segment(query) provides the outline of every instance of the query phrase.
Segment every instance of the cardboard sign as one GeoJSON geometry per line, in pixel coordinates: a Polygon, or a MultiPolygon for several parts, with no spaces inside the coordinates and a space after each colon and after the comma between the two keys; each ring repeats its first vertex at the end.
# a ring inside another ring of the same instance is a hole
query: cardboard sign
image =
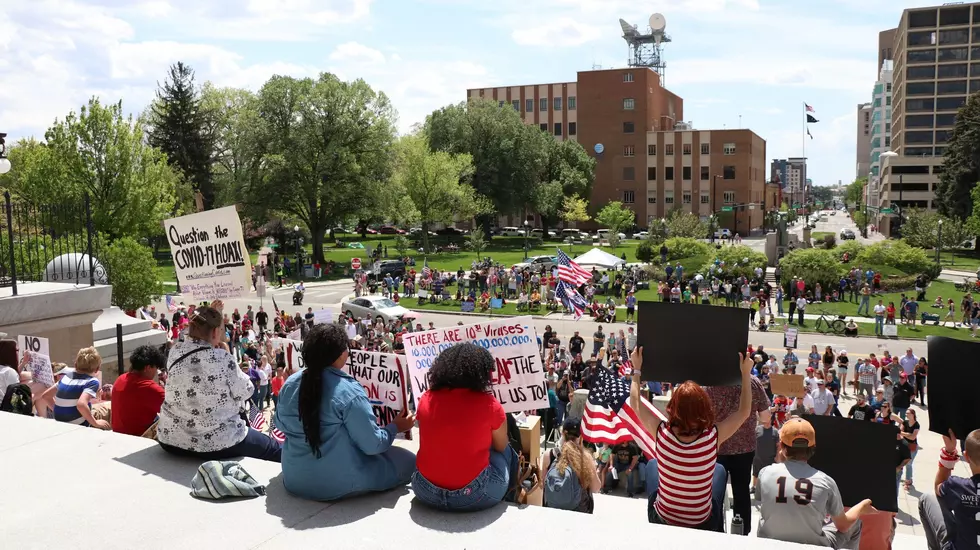
{"type": "Polygon", "coordinates": [[[641,301],[637,308],[638,345],[644,347],[644,357],[648,359],[650,367],[642,369],[642,380],[675,383],[682,383],[690,379],[701,385],[714,386],[738,386],[741,382],[739,353],[746,353],[748,343],[749,309],[727,307],[698,307],[689,305],[660,302],[641,301]],[[691,345],[692,340],[706,333],[710,334],[710,345],[691,345]]]}
{"type": "Polygon", "coordinates": [[[328,309],[323,309],[313,312],[314,316],[314,324],[327,324],[332,323],[337,321],[337,317],[332,309],[326,308],[328,309]]]}
{"type": "Polygon", "coordinates": [[[945,337],[929,336],[927,340],[929,365],[927,390],[928,394],[929,430],[946,436],[951,428],[958,439],[963,439],[974,429],[980,428],[980,401],[976,397],[976,389],[980,381],[980,370],[976,369],[975,362],[965,358],[975,358],[980,351],[980,343],[966,340],[961,340],[945,337]]]}
{"type": "Polygon", "coordinates": [[[302,357],[302,346],[303,342],[299,340],[283,338],[271,338],[272,347],[277,350],[281,347],[284,348],[287,368],[298,370],[305,368],[305,364],[302,357]]]}
{"type": "Polygon", "coordinates": [[[47,338],[24,335],[20,335],[18,344],[21,352],[21,358],[28,351],[45,356],[50,357],[49,341],[47,338]]]}
{"type": "Polygon", "coordinates": [[[359,350],[350,350],[348,361],[344,370],[358,381],[363,386],[377,418],[379,426],[386,426],[407,408],[408,399],[402,358],[397,355],[359,350]]]}
{"type": "Polygon", "coordinates": [[[770,389],[774,395],[780,395],[788,397],[803,397],[805,394],[804,375],[786,374],[770,374],[770,389]]]}
{"type": "Polygon", "coordinates": [[[302,341],[302,329],[298,328],[287,334],[287,339],[291,340],[302,341]]]}
{"type": "Polygon", "coordinates": [[[870,498],[874,507],[881,511],[898,512],[895,470],[898,464],[896,447],[898,430],[896,426],[829,416],[803,415],[814,427],[816,438],[816,452],[808,464],[834,478],[841,493],[842,502],[845,507],[854,506],[866,498],[870,498]],[[855,467],[855,457],[876,457],[876,467],[855,467]]]}
{"type": "Polygon", "coordinates": [[[249,254],[244,242],[241,222],[234,206],[222,208],[166,220],[164,225],[181,291],[196,301],[236,298],[247,295],[251,288],[251,268],[249,254]]]}
{"type": "Polygon", "coordinates": [[[417,399],[428,389],[428,372],[439,353],[457,344],[466,342],[478,345],[488,350],[495,360],[495,371],[492,377],[492,392],[502,405],[505,412],[516,412],[549,407],[544,371],[537,343],[537,336],[530,317],[525,316],[406,334],[403,338],[408,371],[413,381],[413,392],[417,399]]]}
{"type": "Polygon", "coordinates": [[[883,330],[883,336],[888,337],[898,337],[898,329],[897,325],[893,324],[886,324],[882,326],[883,330]]]}
{"type": "Polygon", "coordinates": [[[797,347],[798,339],[798,328],[794,327],[787,327],[784,333],[784,343],[783,347],[795,349],[797,347]]]}

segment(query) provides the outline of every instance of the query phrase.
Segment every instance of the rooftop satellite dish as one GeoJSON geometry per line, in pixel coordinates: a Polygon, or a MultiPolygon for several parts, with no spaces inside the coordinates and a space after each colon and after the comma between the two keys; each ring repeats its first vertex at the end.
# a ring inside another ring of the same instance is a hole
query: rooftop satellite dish
{"type": "Polygon", "coordinates": [[[666,23],[666,19],[661,13],[655,13],[650,16],[649,23],[651,29],[654,33],[661,32],[665,29],[666,23]]]}

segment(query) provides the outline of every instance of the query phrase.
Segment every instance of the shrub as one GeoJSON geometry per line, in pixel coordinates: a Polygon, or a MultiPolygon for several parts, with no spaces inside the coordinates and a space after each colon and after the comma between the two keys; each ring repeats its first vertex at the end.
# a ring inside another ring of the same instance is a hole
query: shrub
{"type": "Polygon", "coordinates": [[[720,277],[741,276],[751,278],[755,276],[755,267],[766,268],[768,260],[765,254],[758,252],[747,246],[738,246],[722,247],[715,250],[713,258],[709,253],[709,261],[701,266],[700,272],[704,275],[708,273],[712,265],[723,263],[720,277]]]}
{"type": "Polygon", "coordinates": [[[850,260],[852,261],[856,259],[865,246],[856,240],[845,240],[838,244],[836,253],[839,258],[843,257],[844,253],[848,253],[850,260]]]}
{"type": "Polygon", "coordinates": [[[652,240],[648,239],[641,242],[637,247],[635,253],[636,258],[641,262],[647,263],[651,262],[655,253],[655,246],[659,248],[652,240]]]}
{"type": "Polygon", "coordinates": [[[112,304],[124,310],[134,310],[151,303],[161,296],[163,289],[155,271],[156,263],[151,249],[140,244],[132,238],[126,237],[116,240],[104,250],[104,262],[112,289],[112,304]]]}
{"type": "Polygon", "coordinates": [[[864,248],[856,258],[858,265],[865,264],[892,266],[910,275],[915,275],[928,272],[932,264],[924,250],[910,246],[905,241],[881,241],[864,248]]]}
{"type": "MultiPolygon", "coordinates": [[[[668,239],[665,243],[668,249],[668,259],[671,260],[696,256],[707,256],[711,254],[711,248],[708,244],[693,238],[675,237],[668,239]]],[[[655,252],[659,256],[659,248],[655,252]]]]}
{"type": "Polygon", "coordinates": [[[828,250],[835,248],[836,244],[836,236],[832,234],[824,236],[823,240],[824,244],[824,248],[828,250]]]}
{"type": "Polygon", "coordinates": [[[900,276],[896,276],[884,278],[881,279],[881,289],[885,292],[897,292],[914,288],[916,276],[914,275],[904,275],[900,276]]]}
{"type": "Polygon", "coordinates": [[[786,282],[795,277],[804,279],[809,287],[819,282],[824,288],[836,288],[841,275],[846,272],[846,268],[840,261],[836,251],[812,248],[814,249],[799,249],[789,253],[780,260],[781,276],[781,281],[786,282]]]}

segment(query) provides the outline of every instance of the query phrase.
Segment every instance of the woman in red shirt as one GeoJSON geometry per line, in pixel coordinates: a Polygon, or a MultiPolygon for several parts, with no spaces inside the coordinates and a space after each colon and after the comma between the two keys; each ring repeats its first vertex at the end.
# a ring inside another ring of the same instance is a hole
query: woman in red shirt
{"type": "Polygon", "coordinates": [[[633,369],[630,397],[631,406],[637,411],[644,426],[656,441],[653,458],[646,466],[646,489],[649,496],[648,522],[705,530],[723,531],[724,521],[723,503],[727,484],[727,471],[717,460],[720,445],[733,436],[748,417],[752,406],[752,379],[751,372],[754,362],[750,354],[741,354],[741,387],[738,409],[724,420],[716,423],[711,400],[704,388],[692,381],[687,381],[674,389],[667,407],[667,420],[663,421],[640,402],[640,371],[642,367],[642,347],[637,347],[631,357],[633,369]]]}
{"type": "Polygon", "coordinates": [[[281,367],[276,369],[276,374],[271,381],[272,401],[276,408],[278,408],[279,394],[286,377],[285,376],[285,369],[281,367]]]}
{"type": "Polygon", "coordinates": [[[417,469],[411,482],[416,496],[421,502],[439,509],[453,511],[473,511],[487,509],[501,502],[509,488],[512,471],[516,470],[517,455],[509,445],[506,417],[501,404],[491,393],[494,360],[487,350],[470,343],[461,343],[441,352],[428,372],[429,388],[420,398],[416,416],[420,434],[417,469]]]}

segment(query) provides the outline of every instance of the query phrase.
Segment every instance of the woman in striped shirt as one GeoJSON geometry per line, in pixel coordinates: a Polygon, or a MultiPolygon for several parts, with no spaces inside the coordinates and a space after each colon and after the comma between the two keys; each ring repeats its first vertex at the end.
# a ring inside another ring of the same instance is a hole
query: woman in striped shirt
{"type": "Polygon", "coordinates": [[[739,406],[736,412],[721,422],[716,423],[710,398],[705,390],[693,381],[688,381],[675,388],[667,407],[668,421],[663,422],[645,407],[640,406],[640,374],[642,367],[642,347],[637,347],[632,354],[633,371],[630,398],[631,405],[639,414],[644,426],[657,442],[653,459],[646,465],[646,486],[649,497],[648,517],[650,522],[706,530],[723,531],[724,517],[723,503],[727,478],[726,470],[716,463],[719,446],[733,435],[749,415],[752,401],[751,370],[754,362],[749,354],[741,354],[741,389],[739,406]]]}

